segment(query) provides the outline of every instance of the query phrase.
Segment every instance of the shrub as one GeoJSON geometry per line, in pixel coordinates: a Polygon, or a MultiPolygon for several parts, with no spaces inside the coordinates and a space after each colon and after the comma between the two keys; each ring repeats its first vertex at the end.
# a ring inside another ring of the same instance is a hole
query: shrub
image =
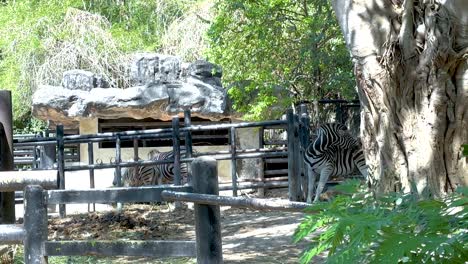
{"type": "Polygon", "coordinates": [[[314,232],[321,231],[319,235],[312,237],[311,246],[302,254],[301,263],[309,263],[314,256],[328,250],[327,263],[464,263],[468,258],[468,236],[467,232],[468,220],[467,199],[468,188],[459,188],[455,193],[440,199],[421,197],[413,185],[413,191],[409,193],[392,193],[375,198],[368,191],[363,191],[357,181],[351,181],[337,187],[339,191],[344,193],[328,203],[320,203],[313,205],[308,209],[310,213],[299,226],[294,235],[295,242],[304,239],[314,232]]]}

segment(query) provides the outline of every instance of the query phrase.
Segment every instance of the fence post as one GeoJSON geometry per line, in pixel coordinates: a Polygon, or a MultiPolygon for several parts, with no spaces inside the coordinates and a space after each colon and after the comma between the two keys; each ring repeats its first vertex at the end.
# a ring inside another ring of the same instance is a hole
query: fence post
{"type": "MultiPolygon", "coordinates": [[[[13,145],[12,112],[12,106],[11,91],[4,90],[0,90],[0,130],[4,133],[0,133],[0,170],[5,171],[14,170],[13,145]]],[[[0,222],[4,224],[10,224],[15,222],[15,201],[14,192],[0,192],[0,222]]]]}
{"type": "MultiPolygon", "coordinates": [[[[32,162],[31,167],[32,170],[37,169],[39,167],[38,164],[38,157],[40,157],[40,152],[38,156],[38,151],[40,151],[40,148],[36,145],[37,146],[33,146],[33,158],[32,162]]],[[[42,136],[41,134],[37,134],[36,133],[35,138],[42,138],[42,136]]]]}
{"type": "Polygon", "coordinates": [[[336,104],[336,112],[335,119],[337,123],[345,124],[343,122],[343,114],[342,103],[340,102],[336,104]]]}
{"type": "Polygon", "coordinates": [[[294,166],[297,174],[296,181],[296,186],[295,190],[297,195],[296,196],[295,201],[302,201],[302,193],[301,189],[302,183],[302,169],[301,171],[303,160],[303,156],[301,156],[301,148],[300,127],[300,123],[299,116],[298,114],[294,114],[294,139],[293,141],[295,145],[294,148],[294,166]]]}
{"type": "MultiPolygon", "coordinates": [[[[65,164],[64,157],[64,138],[63,140],[64,134],[64,129],[63,125],[57,125],[56,130],[57,146],[58,156],[57,161],[59,177],[59,189],[64,190],[65,188],[65,175],[64,168],[65,164]]],[[[65,217],[66,213],[66,209],[65,204],[59,204],[59,214],[61,218],[65,217]]]]}
{"type": "MultiPolygon", "coordinates": [[[[115,161],[116,165],[114,173],[115,173],[117,181],[117,186],[120,187],[122,186],[121,167],[120,165],[121,161],[121,138],[118,134],[116,137],[116,141],[115,156],[116,154],[115,161]]],[[[122,203],[117,203],[117,210],[120,211],[122,210],[122,203]]]]}
{"type": "MultiPolygon", "coordinates": [[[[93,143],[92,142],[88,142],[88,164],[91,165],[94,163],[93,143]]],[[[92,168],[90,169],[89,170],[90,184],[90,188],[93,189],[95,188],[95,182],[94,173],[94,169],[92,168]]],[[[95,210],[95,204],[93,203],[92,205],[93,209],[92,211],[94,212],[95,210]]],[[[91,204],[88,204],[88,213],[90,210],[91,212],[90,207],[91,204]]]]}
{"type": "Polygon", "coordinates": [[[45,242],[47,238],[48,231],[47,226],[47,214],[46,199],[42,187],[38,185],[30,185],[25,188],[24,194],[25,202],[24,229],[25,227],[26,235],[24,242],[24,261],[28,264],[42,264],[47,263],[47,258],[45,255],[45,242]]]}
{"type": "MultiPolygon", "coordinates": [[[[192,158],[193,154],[192,140],[192,136],[191,131],[186,131],[185,138],[185,142],[186,158],[192,158]]],[[[184,112],[184,127],[187,128],[191,127],[191,113],[190,109],[186,109],[184,112]]],[[[190,164],[187,164],[187,168],[190,176],[194,175],[192,173],[190,164]]]]}
{"type": "MultiPolygon", "coordinates": [[[[40,165],[41,169],[52,169],[54,164],[56,160],[56,145],[54,144],[46,144],[48,145],[44,145],[43,151],[41,153],[40,161],[40,165]]],[[[49,132],[48,127],[45,132],[45,137],[48,138],[49,136],[49,132]]]]}
{"type": "MultiPolygon", "coordinates": [[[[195,214],[196,239],[197,255],[197,264],[214,264],[223,263],[222,250],[222,245],[220,217],[220,207],[216,205],[208,205],[194,204],[195,214]]],[[[193,174],[194,172],[193,185],[194,193],[198,193],[219,195],[217,171],[217,163],[215,159],[208,157],[198,157],[191,163],[193,174]]]]}
{"type": "MultiPolygon", "coordinates": [[[[264,182],[265,178],[265,174],[264,167],[265,158],[261,158],[257,160],[257,171],[258,179],[263,182],[264,182]]],[[[264,128],[263,126],[259,128],[259,148],[264,148],[264,128]]],[[[264,197],[265,195],[265,188],[259,188],[258,187],[257,192],[258,197],[264,197]]]]}
{"type": "Polygon", "coordinates": [[[295,116],[292,109],[288,109],[287,116],[288,129],[287,133],[288,139],[288,170],[289,192],[289,200],[294,201],[299,201],[299,178],[298,180],[299,173],[299,169],[297,165],[298,163],[296,159],[299,157],[296,153],[299,150],[296,150],[297,146],[297,140],[298,134],[297,127],[295,124],[295,116]]]}
{"type": "Polygon", "coordinates": [[[181,183],[181,176],[180,155],[180,145],[179,124],[179,117],[175,115],[172,119],[173,137],[173,144],[174,164],[174,184],[176,185],[180,185],[181,183]]]}
{"type": "Polygon", "coordinates": [[[235,127],[231,127],[230,132],[230,138],[231,144],[230,148],[231,154],[231,173],[233,197],[237,197],[237,164],[235,156],[236,156],[236,151],[235,132],[235,127]]]}
{"type": "Polygon", "coordinates": [[[301,150],[300,155],[300,166],[302,173],[301,183],[303,200],[307,200],[308,180],[308,174],[306,168],[305,170],[304,156],[310,141],[309,134],[310,136],[310,118],[308,114],[307,107],[305,104],[301,104],[300,109],[301,116],[300,119],[300,141],[301,145],[300,150],[301,150]]]}

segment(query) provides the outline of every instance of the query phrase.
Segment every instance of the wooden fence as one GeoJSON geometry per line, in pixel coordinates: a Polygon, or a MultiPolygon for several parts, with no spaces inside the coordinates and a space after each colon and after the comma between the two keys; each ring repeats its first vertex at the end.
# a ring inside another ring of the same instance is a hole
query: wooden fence
{"type": "MultiPolygon", "coordinates": [[[[93,255],[98,256],[123,256],[172,257],[197,257],[197,263],[223,263],[222,248],[220,206],[225,205],[258,209],[297,211],[301,211],[310,204],[284,200],[254,199],[235,197],[225,197],[219,196],[216,160],[208,157],[200,157],[193,161],[191,167],[194,177],[193,186],[159,185],[161,186],[83,190],[52,190],[46,191],[39,185],[29,185],[25,187],[25,204],[24,225],[0,225],[0,242],[8,244],[23,243],[25,264],[38,264],[47,263],[47,256],[93,255]],[[158,202],[160,201],[186,201],[195,203],[195,225],[196,241],[125,241],[121,240],[113,241],[47,241],[47,235],[47,204],[88,203],[97,202],[101,203],[122,202],[158,202]]],[[[9,173],[20,174],[25,172],[4,172],[9,173]]],[[[0,191],[5,191],[1,185],[0,191]]]]}

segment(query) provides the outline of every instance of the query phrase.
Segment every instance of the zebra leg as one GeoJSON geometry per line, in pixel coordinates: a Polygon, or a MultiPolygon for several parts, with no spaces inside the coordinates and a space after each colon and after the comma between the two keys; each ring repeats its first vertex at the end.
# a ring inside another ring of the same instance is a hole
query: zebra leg
{"type": "Polygon", "coordinates": [[[316,178],[317,178],[317,175],[313,170],[309,163],[306,162],[305,165],[306,169],[305,171],[307,175],[308,182],[306,202],[308,203],[312,203],[312,198],[314,194],[316,178]]]}
{"type": "Polygon", "coordinates": [[[367,182],[368,187],[371,188],[375,183],[373,179],[369,173],[368,172],[368,167],[366,164],[363,152],[361,151],[363,150],[359,150],[355,152],[354,157],[353,156],[355,166],[357,167],[360,172],[367,182]]]}
{"type": "Polygon", "coordinates": [[[327,166],[321,170],[320,177],[317,187],[315,195],[314,203],[315,202],[319,201],[320,195],[322,192],[327,182],[330,175],[331,175],[332,169],[330,166],[327,166]]]}

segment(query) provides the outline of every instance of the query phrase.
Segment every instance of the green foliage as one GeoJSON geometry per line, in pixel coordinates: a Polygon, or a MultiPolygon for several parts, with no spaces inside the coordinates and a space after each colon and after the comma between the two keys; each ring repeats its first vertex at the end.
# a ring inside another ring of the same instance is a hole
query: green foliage
{"type": "Polygon", "coordinates": [[[183,15],[194,2],[190,0],[181,0],[167,1],[163,0],[149,1],[134,0],[128,1],[102,1],[56,0],[45,1],[29,0],[20,1],[1,1],[0,9],[0,88],[12,91],[14,111],[14,123],[16,130],[22,130],[32,126],[31,120],[31,95],[39,84],[56,84],[60,81],[63,71],[78,66],[84,69],[92,69],[95,73],[103,75],[111,84],[118,85],[118,80],[112,80],[116,76],[120,76],[122,70],[119,64],[123,53],[133,51],[154,51],[160,48],[161,40],[169,25],[183,15]]]}
{"type": "Polygon", "coordinates": [[[265,118],[271,110],[269,106],[276,105],[280,109],[298,101],[337,96],[347,98],[354,97],[352,67],[350,59],[329,2],[325,0],[311,1],[270,0],[248,1],[237,0],[229,1],[215,1],[215,18],[208,34],[211,42],[211,46],[208,55],[210,60],[224,67],[224,83],[233,83],[229,91],[230,95],[234,100],[236,110],[247,114],[246,118],[257,119],[265,118]]]}
{"type": "Polygon", "coordinates": [[[462,151],[463,156],[464,156],[468,157],[468,144],[463,144],[465,145],[462,145],[463,150],[462,151]]]}
{"type": "Polygon", "coordinates": [[[347,182],[344,187],[348,194],[338,196],[329,203],[319,203],[310,207],[310,212],[319,212],[308,216],[298,227],[294,236],[296,242],[307,237],[317,231],[321,234],[312,237],[311,247],[304,253],[301,259],[301,263],[309,263],[313,257],[327,250],[328,254],[327,263],[463,263],[468,257],[468,236],[466,228],[468,224],[468,197],[468,188],[461,188],[455,193],[443,199],[423,199],[416,193],[393,193],[374,199],[371,194],[362,190],[357,182],[347,182]]]}
{"type": "Polygon", "coordinates": [[[168,31],[171,34],[165,34],[162,39],[161,48],[161,53],[175,55],[188,62],[203,59],[209,44],[207,38],[206,33],[209,29],[212,18],[212,12],[213,0],[201,0],[191,6],[183,15],[183,16],[172,22],[168,27],[168,31]]]}

